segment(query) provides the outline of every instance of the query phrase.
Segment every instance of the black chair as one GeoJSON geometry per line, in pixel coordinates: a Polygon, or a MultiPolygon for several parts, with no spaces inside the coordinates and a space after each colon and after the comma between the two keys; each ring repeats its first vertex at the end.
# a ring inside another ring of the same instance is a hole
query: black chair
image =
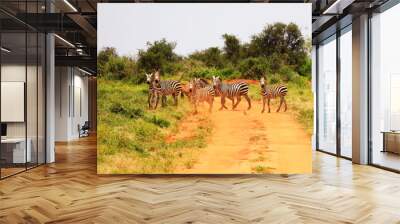
{"type": "Polygon", "coordinates": [[[79,134],[79,138],[84,137],[85,137],[89,136],[89,132],[90,126],[89,121],[85,121],[84,125],[80,127],[80,125],[78,125],[79,134]]]}

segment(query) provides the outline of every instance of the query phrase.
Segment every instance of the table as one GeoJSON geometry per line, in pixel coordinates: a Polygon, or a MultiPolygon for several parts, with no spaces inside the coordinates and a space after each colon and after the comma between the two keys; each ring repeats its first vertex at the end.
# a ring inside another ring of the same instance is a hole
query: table
{"type": "Polygon", "coordinates": [[[383,134],[383,148],[382,152],[390,152],[398,154],[400,154],[400,131],[384,131],[380,132],[383,134]]]}
{"type": "Polygon", "coordinates": [[[6,163],[20,164],[21,163],[31,162],[31,148],[32,142],[30,138],[24,139],[26,138],[4,138],[6,139],[1,139],[1,157],[6,160],[6,163]],[[26,142],[28,143],[25,152],[25,146],[26,142]]]}

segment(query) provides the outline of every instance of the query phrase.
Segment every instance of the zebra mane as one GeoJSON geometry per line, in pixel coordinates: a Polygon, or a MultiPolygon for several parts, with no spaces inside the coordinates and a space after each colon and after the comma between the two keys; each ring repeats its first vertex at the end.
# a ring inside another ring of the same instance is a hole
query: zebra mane
{"type": "Polygon", "coordinates": [[[208,80],[207,80],[203,78],[199,78],[200,81],[208,85],[209,85],[209,84],[208,80]]]}

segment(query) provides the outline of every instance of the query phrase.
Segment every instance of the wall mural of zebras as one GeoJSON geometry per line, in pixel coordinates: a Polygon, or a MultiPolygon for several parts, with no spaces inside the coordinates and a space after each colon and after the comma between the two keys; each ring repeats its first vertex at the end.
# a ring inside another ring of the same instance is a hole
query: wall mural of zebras
{"type": "Polygon", "coordinates": [[[113,4],[102,5],[99,15],[103,14],[105,19],[99,19],[99,38],[97,87],[98,105],[98,172],[102,174],[255,174],[259,173],[284,174],[308,173],[312,171],[311,135],[318,134],[313,130],[315,117],[312,66],[312,30],[311,18],[312,8],[310,4],[289,5],[269,4],[176,4],[172,7],[162,4],[143,5],[135,4],[113,4]]]}

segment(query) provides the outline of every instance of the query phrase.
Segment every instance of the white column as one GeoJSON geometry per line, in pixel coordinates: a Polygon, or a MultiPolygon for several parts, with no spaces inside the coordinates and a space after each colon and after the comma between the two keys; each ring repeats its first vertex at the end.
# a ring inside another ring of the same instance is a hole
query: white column
{"type": "Polygon", "coordinates": [[[368,160],[368,15],[365,14],[353,19],[352,30],[352,48],[353,52],[352,59],[352,70],[353,75],[352,82],[352,93],[353,97],[352,102],[352,159],[354,163],[361,164],[367,164],[368,160]]]}
{"type": "Polygon", "coordinates": [[[316,75],[317,74],[316,67],[317,69],[316,62],[316,58],[317,50],[315,45],[312,46],[312,51],[311,55],[312,59],[312,89],[314,102],[314,120],[312,140],[312,149],[315,150],[316,150],[316,135],[317,137],[316,129],[317,123],[316,116],[317,118],[316,107],[317,94],[316,87],[317,85],[316,80],[317,82],[316,75]]]}
{"type": "Polygon", "coordinates": [[[55,49],[54,34],[47,34],[46,41],[47,48],[46,57],[47,64],[46,71],[47,76],[46,77],[46,87],[47,85],[46,94],[46,116],[47,114],[46,121],[46,146],[47,144],[46,153],[46,163],[51,163],[55,161],[55,147],[54,143],[55,125],[55,52],[54,47],[55,49]]]}
{"type": "Polygon", "coordinates": [[[71,67],[59,66],[55,68],[55,87],[56,85],[55,92],[55,141],[69,141],[70,139],[71,112],[71,108],[70,104],[72,99],[71,98],[71,92],[72,76],[71,67]]]}

